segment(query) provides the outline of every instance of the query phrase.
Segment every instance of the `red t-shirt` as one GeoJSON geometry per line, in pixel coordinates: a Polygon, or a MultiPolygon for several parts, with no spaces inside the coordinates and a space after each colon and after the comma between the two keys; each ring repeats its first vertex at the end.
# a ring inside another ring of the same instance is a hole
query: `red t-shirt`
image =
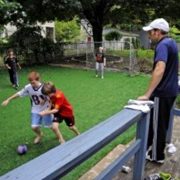
{"type": "Polygon", "coordinates": [[[99,52],[97,53],[96,54],[96,62],[101,63],[105,62],[104,61],[104,53],[99,52]]]}
{"type": "Polygon", "coordinates": [[[74,116],[73,113],[73,109],[71,105],[66,98],[62,91],[58,90],[57,89],[55,93],[51,98],[52,103],[54,107],[54,108],[59,110],[58,113],[63,117],[70,117],[74,116]]]}

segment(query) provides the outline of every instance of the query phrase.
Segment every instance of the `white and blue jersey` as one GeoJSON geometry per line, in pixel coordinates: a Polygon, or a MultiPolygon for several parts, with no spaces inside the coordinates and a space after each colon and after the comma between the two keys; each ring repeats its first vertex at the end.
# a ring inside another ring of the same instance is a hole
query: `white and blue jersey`
{"type": "Polygon", "coordinates": [[[32,87],[32,85],[30,84],[26,85],[23,89],[18,92],[18,94],[20,97],[29,96],[31,100],[31,107],[32,105],[31,112],[33,113],[37,113],[37,114],[42,111],[48,108],[50,108],[50,103],[47,96],[44,96],[41,91],[43,85],[40,82],[40,86],[37,88],[32,87]],[[43,100],[43,104],[42,102],[43,100]]]}

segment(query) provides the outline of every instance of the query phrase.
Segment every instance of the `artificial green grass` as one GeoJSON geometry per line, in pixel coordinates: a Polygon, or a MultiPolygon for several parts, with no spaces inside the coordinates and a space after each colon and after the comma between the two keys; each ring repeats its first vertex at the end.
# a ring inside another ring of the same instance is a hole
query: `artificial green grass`
{"type": "MultiPolygon", "coordinates": [[[[83,132],[111,116],[120,111],[130,98],[135,98],[138,96],[143,94],[147,86],[148,77],[144,75],[132,76],[116,72],[105,72],[105,79],[95,78],[94,71],[63,68],[46,66],[34,66],[36,67],[23,68],[23,70],[19,72],[20,88],[21,88],[28,83],[26,79],[29,71],[34,70],[40,72],[43,81],[53,81],[57,87],[63,91],[73,106],[75,114],[76,124],[81,133],[83,132]]],[[[1,116],[0,117],[0,146],[1,144],[0,152],[1,162],[0,175],[1,175],[18,166],[56,146],[59,144],[51,130],[43,128],[44,136],[42,143],[39,145],[33,145],[34,134],[30,127],[30,105],[29,98],[21,98],[13,100],[7,107],[0,107],[1,116]],[[28,152],[26,155],[22,156],[17,155],[16,151],[17,145],[25,143],[28,145],[28,152]]],[[[128,131],[101,151],[67,175],[64,179],[75,180],[91,167],[118,144],[121,143],[127,143],[134,136],[135,130],[135,126],[128,131]]],[[[6,98],[16,92],[16,90],[12,89],[10,85],[8,75],[5,70],[0,70],[1,81],[0,92],[0,103],[6,98]]],[[[68,140],[74,137],[74,134],[66,127],[65,123],[61,123],[60,128],[65,139],[68,140]]]]}

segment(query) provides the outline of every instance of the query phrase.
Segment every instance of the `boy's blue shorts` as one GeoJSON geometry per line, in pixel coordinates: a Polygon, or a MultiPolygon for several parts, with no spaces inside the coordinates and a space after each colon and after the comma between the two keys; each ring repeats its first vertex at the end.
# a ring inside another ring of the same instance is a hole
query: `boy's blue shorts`
{"type": "Polygon", "coordinates": [[[45,127],[49,127],[47,128],[52,127],[52,123],[53,117],[52,115],[48,115],[42,116],[36,113],[31,113],[31,127],[39,127],[43,125],[45,127]]]}

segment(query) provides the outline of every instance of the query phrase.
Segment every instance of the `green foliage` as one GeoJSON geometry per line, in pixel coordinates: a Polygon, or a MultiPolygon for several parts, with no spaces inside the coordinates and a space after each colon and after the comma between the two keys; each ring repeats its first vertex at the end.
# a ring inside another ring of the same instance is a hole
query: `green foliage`
{"type": "Polygon", "coordinates": [[[128,38],[126,38],[124,44],[124,49],[130,49],[130,39],[128,38]]]}
{"type": "Polygon", "coordinates": [[[180,31],[177,27],[176,29],[176,26],[173,26],[170,30],[170,34],[180,35],[180,31]]]}
{"type": "Polygon", "coordinates": [[[7,44],[8,42],[8,38],[0,38],[0,45],[7,44]]]}
{"type": "Polygon", "coordinates": [[[140,44],[140,39],[138,38],[132,38],[132,43],[134,48],[137,49],[139,48],[141,43],[140,44]]]}
{"type": "Polygon", "coordinates": [[[22,7],[21,4],[16,1],[0,0],[0,24],[3,25],[9,23],[9,22],[14,23],[17,25],[20,23],[22,23],[24,17],[26,16],[24,11],[22,11],[22,7]]]}
{"type": "Polygon", "coordinates": [[[110,32],[105,35],[105,39],[109,41],[114,40],[121,40],[119,39],[123,36],[118,32],[117,31],[113,31],[111,32],[110,32]]]}
{"type": "Polygon", "coordinates": [[[129,50],[113,50],[107,49],[106,52],[107,55],[115,56],[124,57],[129,57],[129,53],[130,54],[129,50]]]}
{"type": "Polygon", "coordinates": [[[143,49],[138,49],[137,52],[137,58],[144,58],[149,59],[153,59],[154,55],[154,51],[150,49],[145,50],[143,49]]]}
{"type": "Polygon", "coordinates": [[[17,2],[21,3],[21,4],[27,15],[28,23],[32,24],[38,21],[41,22],[49,21],[57,19],[60,20],[69,20],[73,19],[73,18],[79,9],[79,1],[69,0],[58,0],[60,1],[54,0],[45,0],[47,1],[41,0],[28,0],[24,1],[20,0],[17,0],[17,2]]]}
{"type": "Polygon", "coordinates": [[[180,36],[176,36],[175,39],[177,43],[180,43],[180,36]]]}
{"type": "Polygon", "coordinates": [[[134,32],[135,31],[136,32],[141,30],[142,28],[142,23],[141,25],[139,21],[137,22],[131,22],[133,21],[129,22],[122,22],[121,24],[117,24],[113,27],[116,27],[118,29],[129,32],[134,32]]]}
{"type": "Polygon", "coordinates": [[[77,40],[80,35],[80,27],[78,23],[77,22],[77,18],[72,19],[74,20],[68,21],[55,21],[55,25],[56,39],[58,41],[71,42],[75,42],[73,41],[77,40]]]}
{"type": "Polygon", "coordinates": [[[153,61],[154,51],[150,49],[147,50],[140,49],[136,50],[136,52],[137,62],[139,69],[140,72],[149,73],[152,71],[153,63],[153,61]]]}
{"type": "MultiPolygon", "coordinates": [[[[131,30],[138,29],[143,25],[156,17],[163,17],[173,24],[175,24],[178,28],[180,23],[179,19],[180,15],[180,5],[179,0],[175,0],[166,2],[165,0],[160,1],[156,0],[146,1],[138,1],[138,7],[137,5],[137,1],[133,1],[127,0],[128,1],[106,0],[95,0],[91,1],[77,0],[78,1],[70,0],[63,0],[59,1],[55,0],[45,0],[47,1],[39,0],[28,0],[24,1],[20,0],[15,0],[21,4],[22,8],[19,9],[17,14],[12,14],[14,15],[9,17],[13,20],[22,17],[22,10],[26,11],[25,12],[26,16],[22,18],[23,22],[29,23],[33,23],[37,21],[43,22],[56,19],[61,20],[70,20],[77,15],[80,19],[85,18],[88,20],[92,27],[93,31],[94,41],[102,41],[102,31],[104,25],[111,24],[113,28],[118,25],[124,24],[124,29],[131,30]]],[[[72,31],[67,31],[66,37],[72,31]]],[[[0,13],[2,17],[2,20],[4,13],[0,13]]],[[[60,35],[60,39],[65,38],[60,35]]],[[[4,7],[3,12],[7,11],[4,7]]],[[[6,2],[5,0],[1,0],[1,2],[6,2]]],[[[70,36],[68,40],[72,38],[70,36]]]]}
{"type": "Polygon", "coordinates": [[[4,29],[3,25],[0,25],[0,35],[4,30],[4,29]]]}
{"type": "Polygon", "coordinates": [[[38,49],[38,44],[42,38],[40,31],[41,31],[40,27],[36,26],[32,27],[33,26],[25,26],[27,27],[23,27],[19,29],[11,36],[10,41],[11,44],[16,46],[16,44],[19,48],[23,49],[27,49],[27,48],[31,49],[35,49],[36,48],[38,49]],[[34,47],[35,44],[36,47],[34,47]]]}
{"type": "Polygon", "coordinates": [[[173,26],[170,30],[170,32],[169,33],[172,38],[176,40],[176,42],[180,43],[180,30],[175,26],[173,26]]]}
{"type": "MultiPolygon", "coordinates": [[[[13,47],[17,47],[15,48],[19,51],[16,53],[24,55],[24,59],[28,62],[25,63],[31,64],[31,62],[30,62],[32,59],[28,57],[28,54],[30,54],[34,53],[35,55],[36,56],[40,49],[40,45],[41,41],[43,38],[40,33],[40,27],[36,26],[37,27],[25,26],[27,27],[23,27],[16,31],[10,38],[10,46],[13,47]]],[[[35,60],[38,62],[38,59],[35,60]]]]}
{"type": "Polygon", "coordinates": [[[177,96],[176,103],[176,107],[180,109],[180,96],[177,96]]]}
{"type": "MultiPolygon", "coordinates": [[[[104,80],[95,78],[94,71],[87,71],[45,66],[32,66],[34,67],[24,68],[19,72],[20,88],[24,87],[24,85],[28,83],[27,78],[27,74],[32,70],[38,71],[42,77],[42,81],[51,81],[55,83],[56,87],[61,89],[65,94],[73,106],[76,120],[76,124],[80,131],[82,133],[121,110],[130,98],[134,99],[135,98],[143,93],[147,85],[148,77],[144,76],[138,76],[130,77],[126,74],[111,72],[106,72],[104,80]]],[[[43,127],[44,136],[41,144],[37,145],[33,145],[34,134],[30,127],[30,103],[29,98],[19,98],[14,100],[6,107],[0,106],[1,117],[0,126],[0,138],[1,145],[0,152],[1,162],[3,165],[0,169],[0,175],[46,152],[59,144],[51,130],[43,127]],[[17,145],[27,143],[28,147],[28,152],[26,155],[22,156],[17,155],[16,151],[17,145]]],[[[125,143],[133,137],[135,129],[131,128],[130,130],[111,144],[102,149],[103,151],[86,163],[86,167],[82,166],[69,175],[66,179],[75,180],[87,170],[91,168],[94,164],[117,145],[120,143],[125,143]]],[[[9,84],[8,73],[4,70],[0,70],[1,83],[0,90],[1,94],[0,99],[0,103],[9,96],[17,92],[9,84]]],[[[64,123],[59,126],[64,137],[67,141],[73,138],[74,134],[70,131],[64,123]]]]}
{"type": "MultiPolygon", "coordinates": [[[[136,53],[137,58],[140,58],[153,59],[154,53],[154,51],[149,49],[148,50],[138,49],[137,48],[136,53]]],[[[111,50],[107,49],[106,52],[106,54],[111,55],[123,57],[129,57],[130,51],[131,50],[111,50]]]]}
{"type": "Polygon", "coordinates": [[[42,38],[41,31],[40,27],[36,26],[24,26],[16,31],[10,38],[9,43],[9,47],[13,47],[15,50],[21,63],[28,65],[37,64],[43,63],[46,62],[46,54],[50,54],[53,52],[54,46],[54,42],[52,42],[52,40],[42,38]],[[41,53],[41,57],[40,55],[41,53]]]}

